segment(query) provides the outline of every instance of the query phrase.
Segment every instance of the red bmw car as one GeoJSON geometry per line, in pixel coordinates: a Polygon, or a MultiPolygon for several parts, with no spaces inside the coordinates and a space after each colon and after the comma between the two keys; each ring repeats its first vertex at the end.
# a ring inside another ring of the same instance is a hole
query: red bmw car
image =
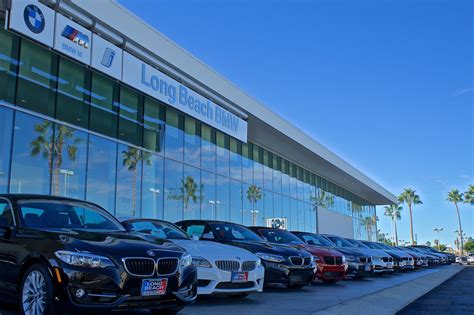
{"type": "Polygon", "coordinates": [[[335,283],[345,278],[346,266],[344,255],[337,251],[313,245],[309,245],[293,234],[285,230],[265,227],[248,227],[269,242],[272,243],[289,246],[304,250],[312,254],[317,265],[317,269],[315,275],[315,280],[318,279],[326,283],[335,283]]]}

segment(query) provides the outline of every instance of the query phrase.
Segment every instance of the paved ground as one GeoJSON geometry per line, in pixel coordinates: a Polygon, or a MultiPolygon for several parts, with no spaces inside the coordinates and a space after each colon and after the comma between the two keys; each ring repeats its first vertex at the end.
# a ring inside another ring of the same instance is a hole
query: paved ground
{"type": "MultiPolygon", "coordinates": [[[[449,272],[456,272],[460,267],[452,265],[405,273],[379,276],[362,280],[349,280],[331,285],[319,283],[307,288],[298,290],[280,289],[271,289],[259,294],[255,294],[243,299],[220,297],[199,298],[195,304],[186,308],[179,314],[186,315],[198,315],[202,314],[209,315],[217,314],[221,315],[260,314],[270,315],[291,314],[309,314],[330,309],[339,305],[361,300],[362,297],[372,296],[391,288],[402,288],[417,285],[417,281],[425,281],[449,272]]],[[[0,315],[17,315],[15,308],[4,308],[0,307],[0,315]]],[[[363,314],[372,314],[369,304],[363,314]]],[[[354,308],[349,314],[360,314],[354,308]]],[[[384,299],[380,299],[380,303],[384,303],[384,299]]],[[[374,303],[379,304],[379,299],[374,303]]]]}
{"type": "Polygon", "coordinates": [[[422,315],[445,314],[474,314],[474,266],[468,266],[459,273],[439,286],[409,305],[396,314],[399,315],[411,315],[418,314],[422,315]]]}

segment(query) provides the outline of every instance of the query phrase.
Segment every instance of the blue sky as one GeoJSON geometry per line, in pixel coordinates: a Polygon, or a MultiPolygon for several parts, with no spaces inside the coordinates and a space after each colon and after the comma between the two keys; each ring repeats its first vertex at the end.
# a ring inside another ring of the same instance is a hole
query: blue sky
{"type": "MultiPolygon", "coordinates": [[[[473,184],[474,146],[473,18],[474,6],[470,0],[379,0],[270,1],[232,0],[223,1],[213,0],[190,1],[180,0],[119,0],[123,5],[251,95],[265,104],[397,195],[407,186],[416,189],[424,203],[414,209],[414,228],[420,242],[434,239],[433,227],[443,227],[441,243],[453,244],[457,222],[454,207],[445,201],[447,191],[454,187],[464,191],[469,183],[473,184]]],[[[468,235],[474,235],[474,207],[461,205],[463,227],[468,235]]],[[[409,240],[408,209],[404,209],[399,227],[399,238],[409,240]]],[[[379,208],[379,228],[390,233],[390,223],[379,208]]]]}

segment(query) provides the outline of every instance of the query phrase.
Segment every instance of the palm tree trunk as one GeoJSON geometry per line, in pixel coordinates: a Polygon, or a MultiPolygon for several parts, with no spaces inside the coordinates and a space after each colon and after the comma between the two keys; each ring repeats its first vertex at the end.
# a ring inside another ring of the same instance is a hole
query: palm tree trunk
{"type": "Polygon", "coordinates": [[[137,199],[136,197],[137,191],[136,193],[137,177],[137,171],[138,173],[137,167],[135,167],[133,173],[132,186],[133,184],[132,191],[132,216],[134,217],[136,214],[136,204],[137,206],[136,199],[137,199]]]}
{"type": "Polygon", "coordinates": [[[397,231],[396,220],[394,220],[394,227],[395,239],[395,243],[397,247],[398,245],[398,236],[397,231]]]}
{"type": "Polygon", "coordinates": [[[414,245],[415,245],[414,239],[413,226],[412,209],[412,208],[411,204],[408,204],[410,216],[410,230],[411,244],[414,245]]]}
{"type": "Polygon", "coordinates": [[[463,256],[463,233],[461,223],[460,215],[457,203],[455,201],[455,205],[457,212],[458,221],[459,227],[460,238],[461,248],[461,256],[463,256]]]}

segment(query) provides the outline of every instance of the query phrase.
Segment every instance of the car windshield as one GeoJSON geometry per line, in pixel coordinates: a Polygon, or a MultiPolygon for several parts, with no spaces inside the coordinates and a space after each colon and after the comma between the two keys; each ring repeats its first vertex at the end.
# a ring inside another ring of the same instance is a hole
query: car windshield
{"type": "Polygon", "coordinates": [[[18,203],[20,219],[23,225],[27,227],[55,229],[77,229],[95,231],[126,231],[120,223],[110,214],[97,206],[88,203],[65,200],[53,200],[32,199],[28,200],[19,200],[18,203]]]}
{"type": "Polygon", "coordinates": [[[383,249],[380,245],[379,247],[377,243],[363,242],[363,244],[364,244],[370,248],[373,249],[383,249]]]}
{"type": "Polygon", "coordinates": [[[344,247],[351,248],[355,248],[356,246],[344,239],[340,237],[334,236],[327,236],[328,239],[335,243],[337,247],[344,247]]]}
{"type": "Polygon", "coordinates": [[[252,231],[242,226],[230,223],[215,223],[211,224],[221,238],[226,241],[242,241],[261,242],[265,242],[263,238],[262,238],[252,231]]]}
{"type": "Polygon", "coordinates": [[[262,234],[268,241],[272,243],[285,244],[293,244],[295,245],[300,244],[304,244],[304,242],[302,241],[297,237],[291,233],[283,230],[269,229],[262,229],[264,230],[260,230],[262,234]]]}
{"type": "Polygon", "coordinates": [[[359,248],[367,248],[365,249],[369,248],[369,247],[361,242],[360,242],[356,240],[350,239],[348,239],[346,240],[355,246],[359,248]]]}
{"type": "Polygon", "coordinates": [[[164,239],[191,239],[188,235],[180,229],[172,224],[167,222],[152,220],[141,220],[137,221],[132,221],[126,222],[130,227],[132,232],[135,232],[152,236],[164,239]]]}
{"type": "Polygon", "coordinates": [[[396,248],[388,246],[388,245],[381,243],[377,243],[375,244],[381,248],[381,249],[390,250],[397,250],[396,248]]]}
{"type": "Polygon", "coordinates": [[[335,245],[334,244],[325,238],[321,236],[314,234],[303,234],[302,237],[305,241],[307,244],[312,245],[324,247],[332,247],[335,245]]]}

